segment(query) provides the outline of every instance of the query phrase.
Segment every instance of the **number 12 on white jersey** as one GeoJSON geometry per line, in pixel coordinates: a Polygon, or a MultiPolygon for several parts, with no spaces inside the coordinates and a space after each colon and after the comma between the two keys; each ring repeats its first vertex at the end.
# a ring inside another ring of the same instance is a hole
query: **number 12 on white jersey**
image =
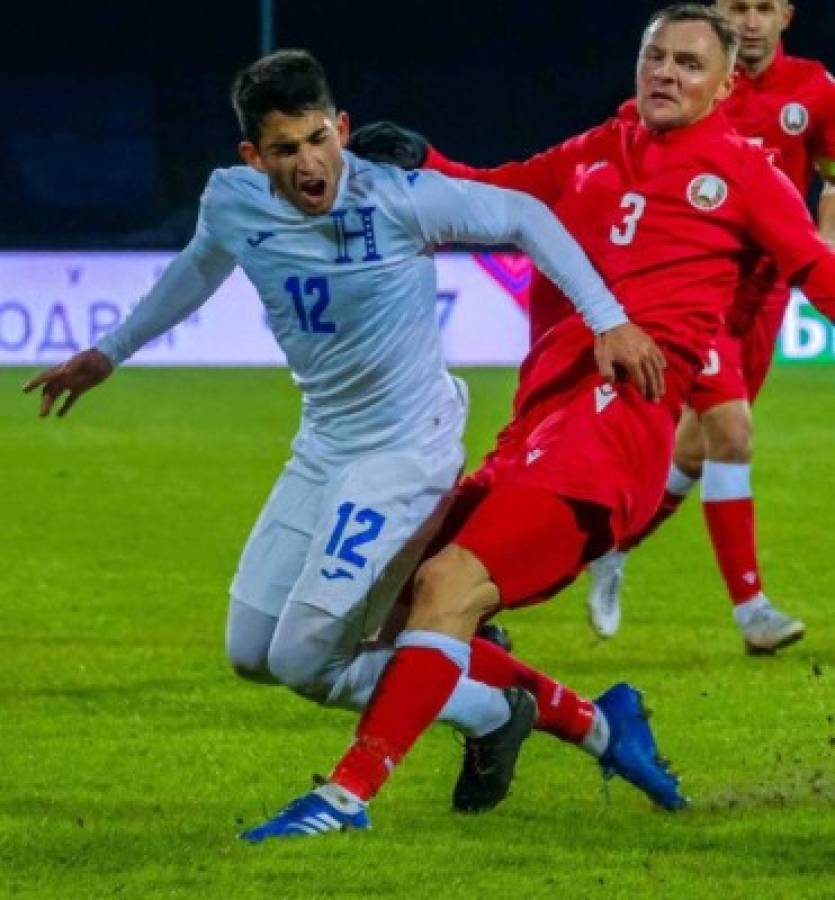
{"type": "Polygon", "coordinates": [[[646,208],[646,199],[642,194],[627,192],[621,200],[620,208],[626,211],[620,224],[612,226],[610,233],[610,238],[613,244],[624,246],[631,244],[635,236],[638,224],[646,208]]]}

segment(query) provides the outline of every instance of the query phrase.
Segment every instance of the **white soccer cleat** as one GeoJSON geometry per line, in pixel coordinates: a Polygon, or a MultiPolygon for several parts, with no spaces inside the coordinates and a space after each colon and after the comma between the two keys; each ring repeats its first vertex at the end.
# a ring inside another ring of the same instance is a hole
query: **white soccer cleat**
{"type": "Polygon", "coordinates": [[[623,569],[627,553],[613,549],[589,564],[588,568],[592,579],[592,583],[587,599],[587,608],[590,625],[600,637],[607,638],[612,637],[618,631],[621,619],[620,596],[620,589],[623,578],[623,569]]]}
{"type": "Polygon", "coordinates": [[[806,627],[803,622],[785,614],[774,607],[763,593],[753,599],[737,606],[734,611],[735,618],[742,632],[747,652],[754,654],[770,654],[799,640],[804,636],[806,627]]]}

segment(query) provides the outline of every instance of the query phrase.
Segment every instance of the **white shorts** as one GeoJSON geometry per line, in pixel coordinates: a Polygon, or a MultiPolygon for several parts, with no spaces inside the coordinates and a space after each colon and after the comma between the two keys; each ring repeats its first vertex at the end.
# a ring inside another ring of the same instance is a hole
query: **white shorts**
{"type": "Polygon", "coordinates": [[[361,454],[343,463],[323,466],[320,460],[292,459],[274,487],[246,543],[230,590],[232,598],[278,619],[287,602],[302,602],[346,621],[346,627],[357,640],[373,633],[380,626],[431,537],[440,525],[465,458],[460,436],[464,418],[463,412],[422,448],[408,449],[402,445],[390,451],[361,454]]]}

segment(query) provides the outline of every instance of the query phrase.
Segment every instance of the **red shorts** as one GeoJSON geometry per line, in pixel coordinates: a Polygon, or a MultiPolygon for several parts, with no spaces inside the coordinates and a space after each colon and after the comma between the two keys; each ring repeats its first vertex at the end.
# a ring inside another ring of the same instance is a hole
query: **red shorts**
{"type": "Polygon", "coordinates": [[[739,400],[748,401],[748,390],[741,360],[742,352],[740,340],[722,331],[714,338],[712,347],[708,350],[707,364],[695,379],[687,404],[700,415],[715,407],[727,402],[739,400]]]}
{"type": "Polygon", "coordinates": [[[453,540],[477,555],[498,586],[504,606],[535,601],[577,573],[569,571],[555,572],[546,548],[559,540],[559,528],[564,528],[565,503],[554,503],[554,498],[568,501],[592,543],[598,538],[595,555],[642,529],[655,513],[663,494],[671,462],[678,400],[689,386],[689,378],[682,378],[668,368],[668,395],[666,403],[647,403],[631,384],[605,385],[596,370],[584,373],[570,389],[540,401],[503,431],[497,447],[477,472],[461,483],[460,503],[473,509],[453,540]],[[495,492],[497,502],[485,502],[495,492]]]}
{"type": "Polygon", "coordinates": [[[771,364],[776,343],[790,295],[789,289],[781,283],[769,291],[752,316],[749,328],[741,339],[734,337],[723,331],[715,338],[713,347],[709,351],[707,364],[694,383],[688,403],[699,415],[721,404],[736,400],[745,400],[753,404],[763,385],[771,364]]]}

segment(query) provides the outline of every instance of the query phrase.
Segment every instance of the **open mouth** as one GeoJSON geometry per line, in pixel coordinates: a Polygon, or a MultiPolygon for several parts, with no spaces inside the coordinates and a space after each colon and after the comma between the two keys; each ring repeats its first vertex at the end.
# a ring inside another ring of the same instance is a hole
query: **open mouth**
{"type": "Polygon", "coordinates": [[[671,94],[661,91],[652,91],[649,96],[650,101],[659,102],[675,103],[676,99],[671,94]]]}
{"type": "Polygon", "coordinates": [[[298,182],[298,190],[307,201],[310,204],[315,206],[322,201],[325,195],[326,187],[326,180],[319,178],[308,178],[298,182]]]}

